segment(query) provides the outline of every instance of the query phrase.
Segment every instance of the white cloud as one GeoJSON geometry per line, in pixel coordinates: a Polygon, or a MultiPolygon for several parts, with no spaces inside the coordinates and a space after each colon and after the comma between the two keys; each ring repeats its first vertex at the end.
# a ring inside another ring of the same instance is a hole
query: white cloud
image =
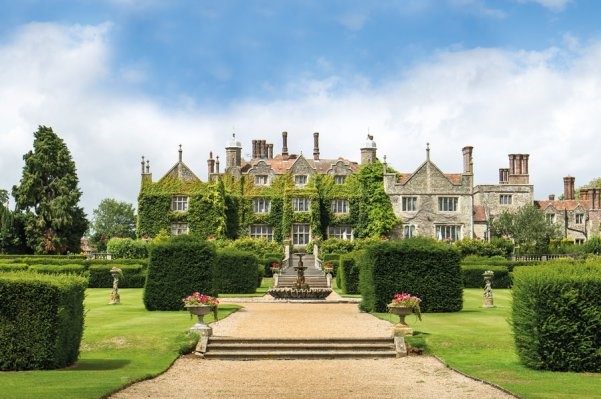
{"type": "Polygon", "coordinates": [[[363,76],[331,76],[320,81],[303,78],[273,91],[287,96],[262,101],[240,101],[220,108],[197,105],[212,99],[192,99],[184,93],[171,108],[154,100],[125,92],[114,80],[122,79],[121,72],[111,70],[110,25],[90,27],[32,24],[24,27],[11,39],[0,46],[0,171],[0,188],[9,188],[20,179],[23,154],[31,148],[32,134],[39,124],[51,125],[66,141],[77,163],[84,204],[89,214],[102,198],[111,197],[135,203],[139,186],[139,155],[150,157],[154,179],[159,178],[177,160],[177,144],[183,144],[185,162],[202,178],[206,177],[206,156],[211,149],[223,155],[223,147],[234,126],[244,146],[243,153],[250,152],[250,139],[264,138],[281,148],[281,130],[288,130],[290,151],[312,154],[312,132],[321,131],[321,153],[323,158],[341,156],[358,160],[360,147],[369,128],[378,143],[380,156],[386,154],[391,165],[402,171],[412,171],[425,159],[425,142],[431,142],[433,160],[446,172],[461,171],[461,148],[465,145],[474,145],[476,182],[495,183],[498,177],[498,168],[507,166],[507,153],[531,153],[531,178],[539,198],[562,190],[562,177],[568,174],[576,176],[578,186],[598,176],[597,159],[601,149],[601,44],[578,46],[577,50],[553,48],[538,52],[479,49],[444,51],[375,87],[363,76]]]}

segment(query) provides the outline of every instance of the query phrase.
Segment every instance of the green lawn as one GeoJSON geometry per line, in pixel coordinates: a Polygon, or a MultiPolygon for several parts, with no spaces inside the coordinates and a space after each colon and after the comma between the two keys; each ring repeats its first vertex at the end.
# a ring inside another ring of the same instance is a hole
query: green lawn
{"type": "MultiPolygon", "coordinates": [[[[142,289],[120,289],[122,305],[107,305],[111,289],[87,289],[86,294],[86,309],[84,337],[82,341],[80,359],[75,365],[67,369],[47,371],[0,372],[0,398],[38,398],[53,399],[74,398],[81,399],[102,397],[131,382],[157,375],[165,370],[178,357],[179,349],[190,345],[190,341],[185,332],[194,322],[186,312],[149,312],[145,310],[142,301],[142,289]]],[[[221,305],[219,315],[220,319],[238,309],[237,305],[221,305]]],[[[207,315],[204,320],[212,321],[212,315],[207,315]]]]}
{"type": "Polygon", "coordinates": [[[332,280],[332,289],[341,296],[347,298],[361,298],[361,295],[359,294],[345,294],[341,291],[343,290],[337,286],[336,280],[334,277],[332,280]]]}
{"type": "MultiPolygon", "coordinates": [[[[416,318],[409,316],[406,320],[417,332],[416,336],[410,340],[425,341],[429,352],[439,357],[450,366],[474,377],[494,383],[523,398],[568,399],[601,398],[601,374],[535,371],[521,365],[515,353],[511,329],[507,321],[511,311],[510,307],[511,291],[499,289],[494,291],[496,309],[482,309],[482,289],[465,289],[464,294],[464,309],[459,313],[430,313],[423,315],[423,321],[419,322],[416,318]]],[[[398,317],[385,313],[375,314],[381,318],[397,322],[398,317]]]]}

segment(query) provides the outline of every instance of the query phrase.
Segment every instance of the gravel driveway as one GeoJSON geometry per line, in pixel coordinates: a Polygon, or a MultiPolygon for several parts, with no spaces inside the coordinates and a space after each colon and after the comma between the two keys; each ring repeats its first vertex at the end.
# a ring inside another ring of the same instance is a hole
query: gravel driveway
{"type": "MultiPolygon", "coordinates": [[[[321,398],[466,398],[515,398],[486,384],[472,380],[447,368],[434,358],[426,356],[390,359],[324,360],[268,360],[248,361],[204,360],[191,354],[177,360],[167,372],[157,378],[135,384],[110,397],[116,399],[145,398],[321,398]]],[[[355,304],[244,303],[244,309],[213,325],[215,335],[241,337],[372,337],[391,336],[391,325],[368,314],[359,312],[355,304]]]]}

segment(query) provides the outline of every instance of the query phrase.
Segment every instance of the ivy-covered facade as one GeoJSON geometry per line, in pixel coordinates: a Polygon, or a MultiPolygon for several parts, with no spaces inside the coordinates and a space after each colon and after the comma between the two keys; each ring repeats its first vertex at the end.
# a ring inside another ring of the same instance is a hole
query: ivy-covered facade
{"type": "Polygon", "coordinates": [[[208,181],[202,182],[183,161],[181,147],[178,161],[159,181],[153,181],[147,161],[142,160],[141,172],[142,180],[138,204],[138,233],[140,237],[152,237],[165,230],[173,235],[192,234],[205,238],[232,239],[243,237],[263,238],[300,246],[332,237],[350,240],[356,237],[387,236],[398,223],[383,188],[384,167],[376,158],[376,144],[370,136],[361,149],[361,164],[343,158],[333,159],[320,159],[318,133],[314,134],[313,158],[287,152],[287,132],[283,132],[282,154],[273,155],[273,146],[262,140],[253,140],[251,160],[243,160],[241,156],[242,145],[233,137],[226,147],[226,164],[224,170],[220,170],[219,156],[214,159],[211,152],[208,161],[208,181]],[[364,200],[374,196],[374,191],[381,191],[380,196],[386,201],[364,200]]]}

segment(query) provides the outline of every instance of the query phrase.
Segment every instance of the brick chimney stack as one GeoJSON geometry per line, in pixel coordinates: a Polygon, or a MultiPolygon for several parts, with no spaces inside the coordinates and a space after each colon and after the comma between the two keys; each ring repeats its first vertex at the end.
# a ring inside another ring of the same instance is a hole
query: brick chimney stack
{"type": "Polygon", "coordinates": [[[473,174],[473,147],[471,146],[467,146],[462,149],[463,155],[463,173],[466,174],[473,174]]]}
{"type": "Polygon", "coordinates": [[[575,178],[570,176],[567,176],[563,178],[564,182],[564,199],[569,200],[574,200],[575,198],[575,193],[574,188],[575,182],[575,178]]]}
{"type": "Polygon", "coordinates": [[[314,142],[313,155],[314,160],[319,160],[320,153],[319,148],[319,132],[314,132],[316,133],[313,133],[314,142]]]}
{"type": "Polygon", "coordinates": [[[287,142],[288,134],[286,131],[283,131],[282,134],[282,155],[284,159],[288,159],[289,157],[287,142]]]}

